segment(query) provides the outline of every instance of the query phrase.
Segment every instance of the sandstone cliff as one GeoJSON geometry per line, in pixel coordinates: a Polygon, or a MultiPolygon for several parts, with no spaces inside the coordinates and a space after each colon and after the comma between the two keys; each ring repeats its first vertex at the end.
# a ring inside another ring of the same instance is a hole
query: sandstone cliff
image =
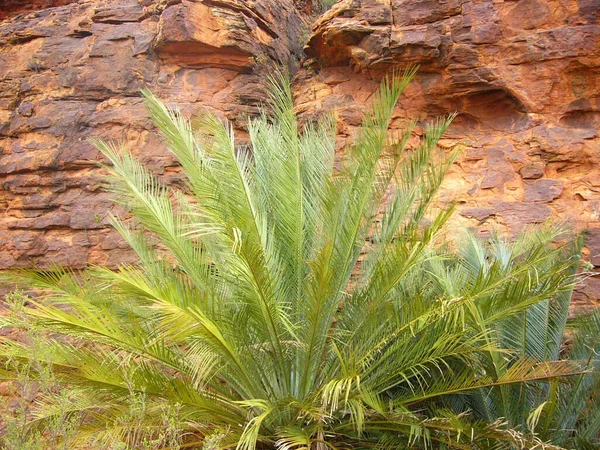
{"type": "Polygon", "coordinates": [[[81,269],[90,263],[112,266],[130,259],[131,253],[108,225],[108,214],[117,212],[108,195],[101,189],[102,173],[96,166],[100,153],[86,141],[91,136],[125,141],[167,182],[178,183],[176,162],[164,149],[147,116],[140,97],[140,88],[148,87],[160,96],[191,114],[205,108],[231,120],[240,129],[264,98],[264,77],[257,68],[270,62],[297,66],[302,49],[301,34],[308,32],[292,0],[239,0],[167,1],[109,0],[104,1],[82,1],[15,17],[0,24],[0,203],[3,213],[0,217],[0,269],[34,265],[45,266],[55,263],[81,269]]]}
{"type": "MultiPolygon", "coordinates": [[[[394,127],[413,117],[423,123],[445,113],[459,113],[442,146],[465,148],[447,181],[440,199],[460,202],[452,226],[512,231],[553,218],[569,221],[578,229],[589,229],[586,256],[598,267],[600,263],[600,0],[343,0],[317,20],[309,36],[302,16],[311,3],[288,0],[82,0],[22,15],[0,22],[0,206],[0,269],[57,263],[80,269],[88,264],[114,265],[129,260],[131,254],[107,224],[108,213],[118,212],[102,190],[97,151],[85,141],[89,136],[124,140],[168,182],[178,183],[178,168],[153,131],[139,97],[139,88],[148,86],[162,98],[193,114],[204,107],[233,121],[243,140],[245,117],[252,115],[263,98],[261,69],[271,62],[296,68],[307,37],[306,58],[294,82],[300,112],[307,115],[334,109],[339,120],[340,149],[353,132],[381,76],[391,69],[418,63],[421,71],[398,107],[394,127]]],[[[578,294],[578,300],[588,305],[600,299],[600,280],[591,278],[578,294]]]]}

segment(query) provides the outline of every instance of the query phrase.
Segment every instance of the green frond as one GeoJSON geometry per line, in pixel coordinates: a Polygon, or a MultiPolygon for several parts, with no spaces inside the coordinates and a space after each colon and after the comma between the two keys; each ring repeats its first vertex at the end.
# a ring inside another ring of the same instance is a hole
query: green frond
{"type": "Polygon", "coordinates": [[[336,124],[332,114],[301,124],[295,114],[291,86],[282,73],[269,78],[270,99],[263,112],[248,122],[249,146],[236,146],[233,125],[206,113],[193,121],[146,90],[142,92],[150,115],[166,145],[180,163],[186,186],[181,190],[166,186],[122,144],[91,140],[107,158],[107,188],[130,214],[111,218],[112,225],[137,255],[137,261],[111,270],[96,266],[80,273],[63,269],[17,271],[0,275],[4,281],[17,282],[26,293],[7,297],[7,313],[0,315],[0,327],[11,330],[0,339],[0,379],[14,381],[22,410],[12,410],[11,440],[21,432],[25,440],[72,448],[341,450],[346,449],[429,449],[590,448],[598,443],[600,416],[597,393],[600,386],[600,313],[568,321],[571,292],[577,282],[581,242],[559,227],[547,226],[510,240],[495,235],[484,241],[470,234],[458,242],[444,242],[444,227],[454,208],[437,202],[439,189],[457,154],[436,148],[454,115],[423,125],[423,138],[411,146],[416,120],[394,135],[388,131],[398,99],[417,71],[412,68],[385,78],[353,142],[336,156],[336,124]],[[34,387],[40,391],[33,405],[25,398],[34,387]],[[567,327],[571,341],[566,350],[562,341],[567,327]]]}

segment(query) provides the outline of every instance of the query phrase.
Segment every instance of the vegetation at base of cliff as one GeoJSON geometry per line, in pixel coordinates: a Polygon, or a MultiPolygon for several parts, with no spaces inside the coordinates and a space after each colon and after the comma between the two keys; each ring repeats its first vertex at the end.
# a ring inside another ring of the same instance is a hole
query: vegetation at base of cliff
{"type": "Polygon", "coordinates": [[[15,411],[4,446],[9,449],[13,438],[35,445],[41,439],[54,448],[157,449],[192,448],[219,449],[337,449],[456,448],[460,449],[557,448],[561,444],[583,449],[596,445],[599,410],[594,391],[598,381],[597,315],[568,324],[567,313],[579,263],[580,242],[558,228],[549,226],[509,243],[497,236],[484,241],[469,234],[455,244],[445,241],[441,232],[453,209],[435,207],[435,197],[456,155],[437,150],[437,143],[453,117],[429,125],[417,146],[407,147],[416,123],[407,123],[404,132],[392,135],[387,131],[399,96],[416,73],[412,70],[384,81],[356,138],[343,157],[335,158],[335,122],[330,116],[299,129],[289,84],[281,77],[271,80],[271,110],[249,123],[250,148],[236,148],[232,127],[209,115],[193,126],[178,110],[168,108],[149,92],[144,92],[148,109],[166,144],[180,162],[188,184],[185,193],[167,188],[121,144],[94,142],[109,160],[109,187],[132,216],[111,219],[114,226],[139,256],[139,262],[113,271],[98,267],[79,274],[63,270],[12,273],[8,278],[42,295],[38,297],[14,296],[11,314],[2,317],[0,325],[23,333],[7,335],[0,340],[1,376],[23,387],[37,381],[41,387],[34,401],[15,411]],[[560,352],[566,325],[575,326],[569,352],[560,352]]]}
{"type": "Polygon", "coordinates": [[[316,0],[317,8],[318,12],[323,13],[332,8],[339,0],[316,0]]]}

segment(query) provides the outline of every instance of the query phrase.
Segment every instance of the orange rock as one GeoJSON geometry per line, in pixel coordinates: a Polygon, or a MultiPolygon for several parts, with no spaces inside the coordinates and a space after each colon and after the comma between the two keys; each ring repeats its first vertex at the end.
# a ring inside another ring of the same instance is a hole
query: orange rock
{"type": "Polygon", "coordinates": [[[101,264],[113,267],[133,260],[133,253],[108,225],[109,213],[123,213],[122,208],[115,206],[102,189],[103,172],[96,166],[101,160],[99,153],[88,141],[90,136],[123,141],[166,183],[181,185],[176,159],[164,148],[144,108],[139,88],[148,87],[162,98],[191,115],[207,109],[233,122],[243,140],[247,136],[243,129],[248,116],[256,115],[258,106],[266,100],[264,89],[264,68],[271,64],[298,66],[305,32],[304,18],[292,0],[196,0],[82,0],[72,3],[67,0],[8,1],[3,3],[3,14],[33,12],[0,22],[0,249],[0,269],[37,265],[43,267],[54,263],[82,269],[89,264],[101,264]]]}
{"type": "MultiPolygon", "coordinates": [[[[0,22],[0,257],[0,269],[55,263],[81,268],[91,263],[112,266],[132,260],[132,252],[107,225],[107,213],[118,212],[102,190],[99,152],[86,141],[91,136],[125,141],[166,183],[181,184],[176,161],[164,148],[144,110],[138,89],[146,87],[190,115],[207,110],[232,121],[241,140],[248,139],[242,128],[264,99],[264,68],[272,63],[298,67],[306,32],[303,25],[312,6],[311,0],[81,0],[72,3],[68,0],[19,2],[6,0],[0,18],[42,6],[56,6],[0,22]]],[[[391,124],[398,129],[411,118],[418,119],[420,131],[424,123],[446,113],[459,113],[443,141],[443,149],[464,148],[463,156],[453,168],[440,193],[442,203],[455,198],[460,204],[450,226],[478,228],[486,232],[494,228],[511,233],[549,218],[571,221],[577,229],[600,229],[600,0],[446,0],[343,0],[315,21],[305,52],[308,58],[294,80],[298,112],[306,118],[334,109],[339,122],[339,152],[354,133],[382,76],[391,69],[401,70],[411,63],[421,66],[416,81],[407,88],[391,124]]],[[[596,232],[589,234],[586,256],[598,266],[596,232]]],[[[596,284],[579,293],[578,302],[598,302],[596,284]]]]}

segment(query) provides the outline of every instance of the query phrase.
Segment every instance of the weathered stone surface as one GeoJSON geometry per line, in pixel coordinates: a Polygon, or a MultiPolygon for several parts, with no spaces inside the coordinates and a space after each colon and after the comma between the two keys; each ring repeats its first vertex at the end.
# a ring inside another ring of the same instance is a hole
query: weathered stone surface
{"type": "Polygon", "coordinates": [[[253,2],[231,2],[211,0],[205,0],[200,2],[183,1],[164,10],[160,17],[158,34],[156,38],[155,49],[160,57],[167,61],[186,67],[213,67],[230,68],[238,70],[250,69],[257,59],[266,58],[286,64],[290,59],[290,52],[300,54],[299,38],[303,25],[291,1],[278,3],[268,0],[253,2]]]}
{"type": "Polygon", "coordinates": [[[524,225],[533,224],[539,224],[543,223],[550,218],[552,211],[548,206],[540,204],[534,204],[522,202],[508,201],[503,201],[497,204],[496,209],[497,213],[512,230],[519,231],[524,225]]]}
{"type": "MultiPolygon", "coordinates": [[[[264,68],[269,64],[298,65],[302,33],[306,33],[300,13],[292,0],[81,0],[76,2],[54,1],[55,7],[19,15],[0,23],[0,208],[0,269],[25,266],[59,264],[81,269],[89,264],[115,265],[133,261],[133,253],[109,226],[108,215],[124,213],[123,209],[114,205],[102,187],[103,173],[96,164],[101,161],[100,153],[87,141],[91,136],[123,141],[158,175],[171,184],[181,183],[175,158],[165,150],[144,108],[139,89],[149,88],[162,98],[191,114],[207,109],[229,119],[240,132],[249,116],[256,114],[258,105],[264,102],[264,68]]],[[[41,1],[28,3],[32,7],[53,5],[41,1]]],[[[27,13],[26,2],[20,2],[24,9],[10,11],[27,13]]]]}
{"type": "Polygon", "coordinates": [[[21,0],[2,0],[0,11],[0,21],[12,16],[51,7],[62,6],[73,2],[77,0],[31,0],[27,1],[21,0]]]}
{"type": "Polygon", "coordinates": [[[492,216],[496,215],[496,210],[491,208],[466,208],[460,211],[460,215],[467,218],[473,218],[481,222],[482,221],[492,216]]]}
{"type": "MultiPolygon", "coordinates": [[[[146,114],[138,91],[145,86],[190,115],[204,108],[232,121],[243,140],[246,117],[253,115],[264,98],[263,68],[273,63],[297,67],[304,38],[302,15],[312,7],[311,0],[54,0],[55,7],[17,16],[0,23],[0,207],[0,268],[56,263],[79,268],[91,264],[114,265],[133,260],[132,252],[107,225],[108,212],[120,213],[102,190],[102,173],[95,165],[101,156],[87,141],[89,136],[125,141],[165,182],[180,185],[177,162],[165,151],[146,114]]],[[[571,222],[579,230],[590,228],[584,256],[598,266],[600,217],[600,0],[343,0],[316,20],[306,48],[307,60],[295,79],[298,111],[306,116],[333,109],[338,119],[338,150],[352,137],[383,74],[393,68],[401,70],[411,63],[421,66],[415,82],[408,87],[394,115],[392,128],[399,128],[408,120],[417,118],[419,135],[427,121],[455,111],[458,115],[442,142],[444,150],[463,148],[462,157],[452,169],[440,193],[440,202],[456,201],[460,205],[450,227],[479,229],[484,234],[496,228],[514,235],[525,226],[555,219],[571,222]]],[[[599,300],[597,281],[590,281],[578,294],[577,301],[589,304],[599,300]]],[[[15,9],[16,1],[8,0],[9,13],[28,11],[15,9]]],[[[40,6],[45,0],[32,0],[27,4],[40,6]]]]}
{"type": "Polygon", "coordinates": [[[573,307],[580,312],[589,311],[600,306],[599,298],[600,300],[600,277],[596,276],[588,278],[583,286],[576,289],[573,298],[573,307]]]}
{"type": "Polygon", "coordinates": [[[524,200],[527,202],[549,202],[559,197],[563,190],[563,182],[560,180],[543,179],[532,182],[525,183],[525,189],[524,200]]]}
{"type": "Polygon", "coordinates": [[[519,171],[523,179],[536,179],[541,178],[544,174],[544,165],[540,163],[529,163],[522,167],[519,171]]]}
{"type": "Polygon", "coordinates": [[[589,259],[592,264],[596,267],[600,267],[600,228],[592,228],[587,230],[585,242],[589,252],[589,259]]]}
{"type": "MultiPolygon", "coordinates": [[[[452,169],[440,195],[442,203],[453,197],[460,205],[449,226],[457,228],[478,228],[483,234],[496,229],[513,235],[525,226],[552,219],[570,222],[578,230],[600,228],[600,36],[600,0],[447,0],[342,0],[315,23],[306,50],[310,59],[297,77],[298,109],[308,115],[333,108],[339,121],[340,149],[361,121],[352,112],[361,111],[383,75],[391,69],[403,70],[410,64],[420,65],[419,73],[400,101],[392,126],[399,127],[410,118],[418,119],[420,125],[446,114],[458,114],[443,143],[444,149],[463,148],[462,156],[452,169]]],[[[585,302],[599,301],[598,288],[591,281],[578,298],[585,302]]],[[[587,240],[586,259],[599,252],[594,230],[587,240]]]]}

